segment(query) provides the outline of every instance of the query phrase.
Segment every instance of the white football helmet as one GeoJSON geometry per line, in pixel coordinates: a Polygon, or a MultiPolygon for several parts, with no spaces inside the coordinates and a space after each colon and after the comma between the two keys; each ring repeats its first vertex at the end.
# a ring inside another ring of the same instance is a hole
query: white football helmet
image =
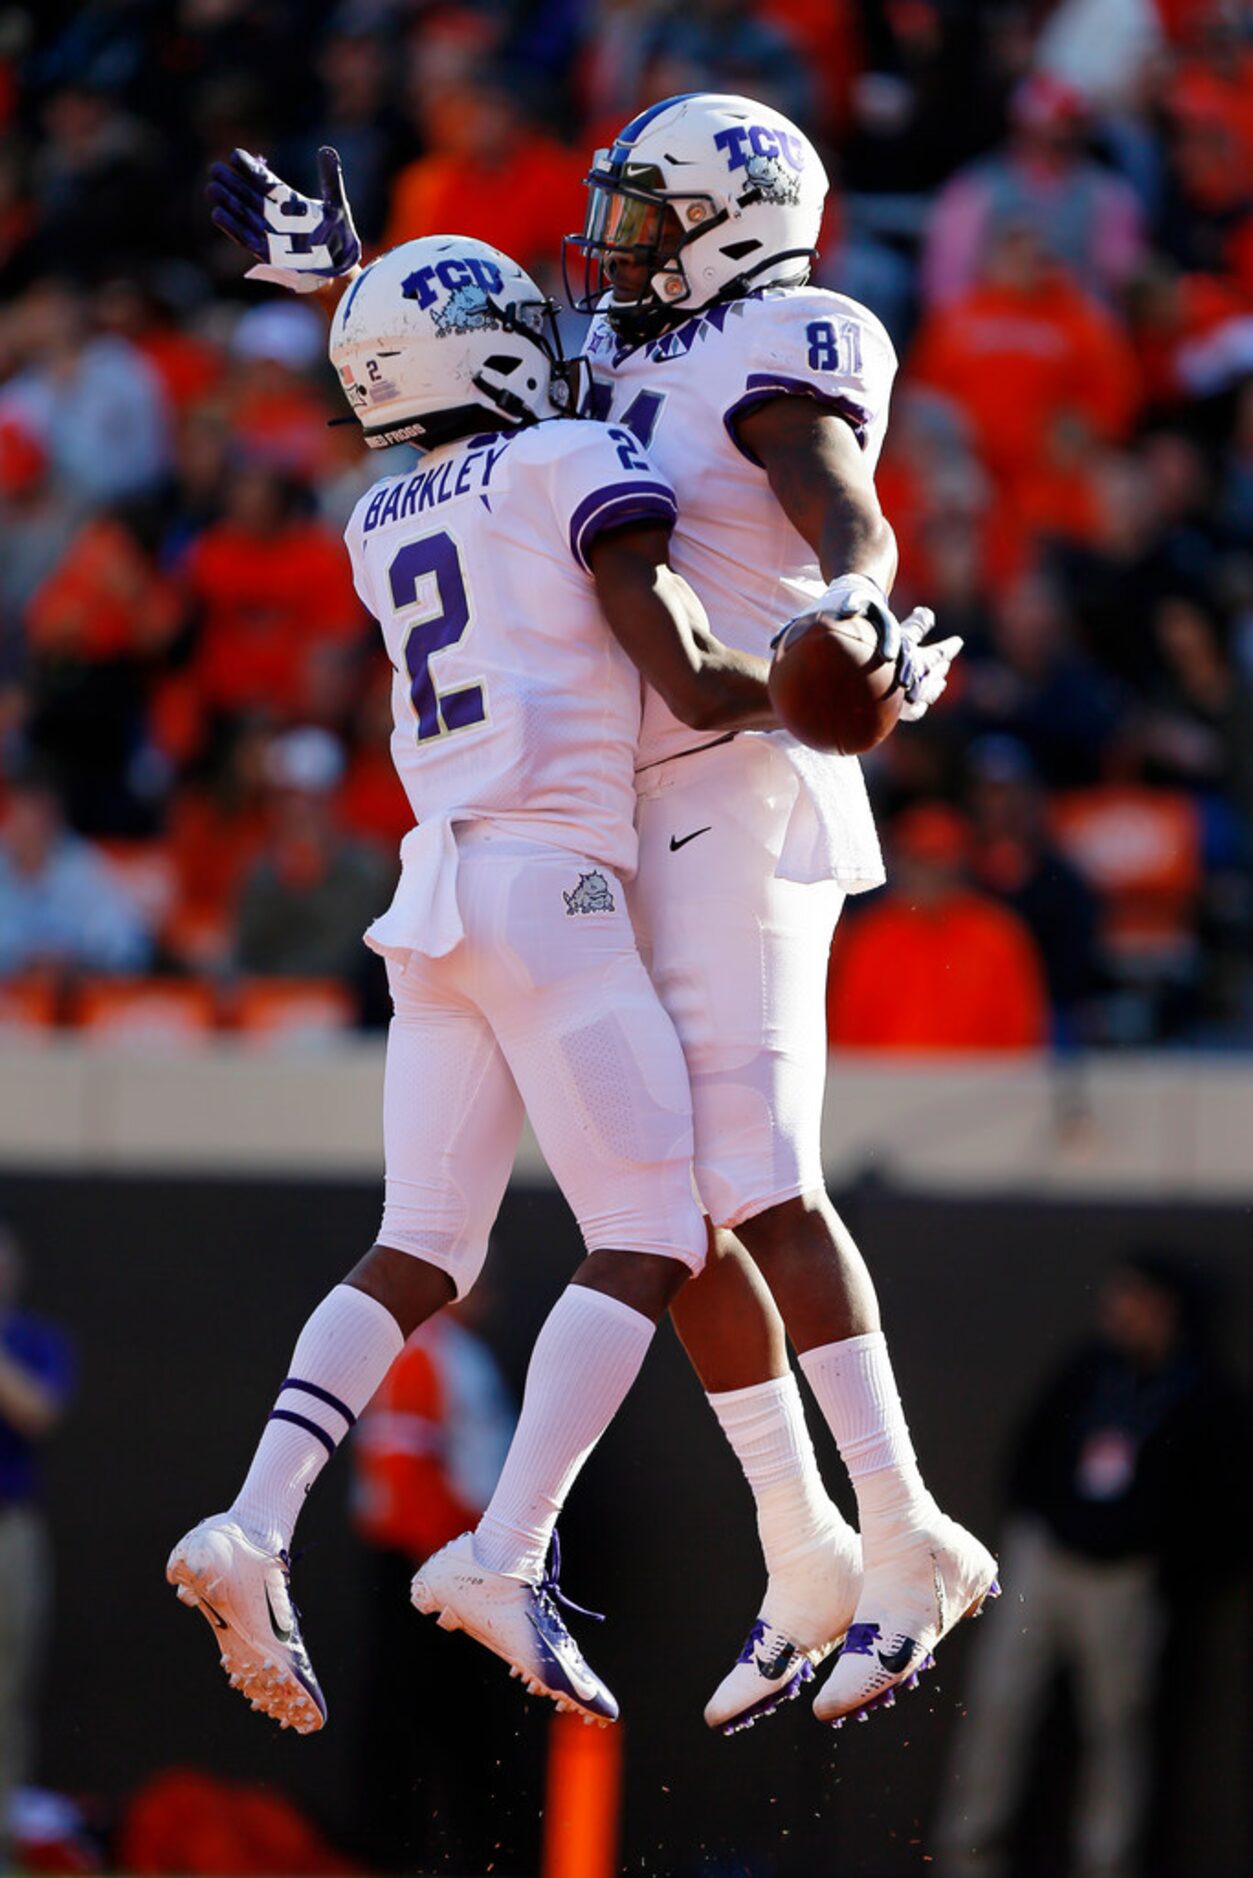
{"type": "Polygon", "coordinates": [[[816,150],[799,128],[772,108],[732,94],[692,93],[669,98],[635,116],[608,150],[598,151],[586,181],[590,196],[584,234],[566,238],[566,288],[574,305],[585,312],[597,309],[607,288],[615,290],[602,307],[615,331],[632,344],[651,338],[714,302],[735,298],[767,283],[803,284],[813,261],[829,179],[816,150]],[[615,256],[648,268],[644,284],[631,291],[613,278],[615,256]],[[576,254],[582,261],[582,290],[578,292],[571,263],[576,254]]]}
{"type": "Polygon", "coordinates": [[[328,354],[347,398],[372,449],[406,441],[424,450],[483,430],[526,425],[567,408],[569,394],[556,322],[556,308],[518,264],[486,243],[461,236],[431,236],[396,246],[369,265],[342,296],[332,322],[328,354]]]}

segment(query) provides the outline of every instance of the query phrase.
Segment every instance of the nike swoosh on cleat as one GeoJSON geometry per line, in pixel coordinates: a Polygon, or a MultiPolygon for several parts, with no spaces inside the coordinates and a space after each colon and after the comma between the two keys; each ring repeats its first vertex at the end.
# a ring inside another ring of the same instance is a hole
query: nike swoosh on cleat
{"type": "Polygon", "coordinates": [[[680,839],[676,839],[672,834],[670,838],[669,846],[671,853],[676,852],[703,833],[711,831],[711,824],[694,832],[680,839]]]}
{"type": "Polygon", "coordinates": [[[794,1645],[784,1639],[770,1657],[755,1655],[754,1664],[760,1674],[765,1680],[774,1681],[784,1676],[792,1667],[798,1653],[794,1645]]]}
{"type": "Polygon", "coordinates": [[[880,1650],[876,1653],[882,1666],[892,1674],[901,1674],[907,1667],[919,1647],[913,1639],[906,1638],[897,1649],[889,1653],[880,1650]]]}
{"type": "Polygon", "coordinates": [[[267,1587],[265,1593],[266,1604],[272,1631],[277,1640],[283,1643],[291,1643],[293,1635],[293,1627],[285,1627],[280,1624],[274,1612],[267,1587]]]}

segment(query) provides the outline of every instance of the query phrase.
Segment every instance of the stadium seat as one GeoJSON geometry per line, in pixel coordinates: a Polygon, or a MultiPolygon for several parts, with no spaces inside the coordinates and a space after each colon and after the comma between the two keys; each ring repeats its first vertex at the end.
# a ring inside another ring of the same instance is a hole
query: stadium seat
{"type": "Polygon", "coordinates": [[[217,1022],[217,995],[212,985],[202,981],[150,978],[96,978],[83,981],[73,1004],[74,1020],[89,1041],[140,1048],[195,1047],[215,1029],[217,1022]]]}
{"type": "Polygon", "coordinates": [[[0,1037],[10,1040],[35,1038],[50,1031],[58,1021],[58,991],[55,981],[43,974],[26,974],[19,977],[0,982],[0,1037]]]}
{"type": "Polygon", "coordinates": [[[1062,793],[1055,799],[1050,816],[1052,833],[1060,848],[1100,896],[1103,908],[1102,937],[1108,957],[1122,976],[1137,978],[1189,968],[1199,945],[1194,922],[1202,883],[1201,824],[1197,807],[1190,795],[1175,789],[1153,789],[1133,784],[1110,784],[1062,793]]]}
{"type": "Polygon", "coordinates": [[[240,1033],[252,1044],[260,1048],[294,1048],[319,1047],[332,1041],[352,1026],[356,1013],[355,1000],[342,984],[335,979],[254,977],[241,980],[234,995],[234,1019],[240,1033]]]}

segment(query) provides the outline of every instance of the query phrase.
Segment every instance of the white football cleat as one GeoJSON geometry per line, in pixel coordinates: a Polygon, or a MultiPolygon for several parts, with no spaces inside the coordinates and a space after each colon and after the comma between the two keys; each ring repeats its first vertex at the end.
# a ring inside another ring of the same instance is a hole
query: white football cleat
{"type": "Polygon", "coordinates": [[[831,1533],[785,1571],[772,1572],[760,1612],[732,1669],[719,1685],[703,1714],[708,1727],[729,1734],[749,1727],[799,1695],[804,1684],[812,1679],[815,1669],[841,1641],[854,1617],[862,1585],[861,1543],[857,1533],[842,1520],[831,1533]]]}
{"type": "Polygon", "coordinates": [[[618,1701],[590,1668],[563,1621],[556,1603],[562,1597],[556,1581],[560,1555],[554,1534],[551,1566],[538,1585],[484,1568],[475,1557],[472,1534],[466,1532],[434,1554],[420,1568],[412,1581],[411,1601],[422,1614],[436,1615],[442,1629],[462,1629],[511,1665],[511,1674],[522,1679],[530,1693],[550,1697],[559,1710],[580,1712],[586,1721],[607,1725],[619,1717],[618,1701]]]}
{"type": "Polygon", "coordinates": [[[863,1721],[874,1707],[893,1705],[897,1685],[916,1686],[919,1675],[933,1664],[932,1650],[965,1617],[979,1615],[986,1599],[1000,1595],[995,1558],[980,1542],[951,1519],[937,1512],[925,1525],[904,1533],[885,1553],[873,1555],[867,1563],[862,1593],[853,1624],[812,1707],[818,1719],[839,1727],[850,1714],[863,1721]]]}
{"type": "Polygon", "coordinates": [[[228,1513],[203,1520],[174,1547],[165,1574],[183,1603],[198,1607],[213,1628],[229,1682],[249,1700],[252,1707],[304,1735],[320,1730],[326,1721],[327,1707],[301,1636],[298,1617],[290,1597],[287,1553],[270,1554],[253,1543],[228,1513]]]}

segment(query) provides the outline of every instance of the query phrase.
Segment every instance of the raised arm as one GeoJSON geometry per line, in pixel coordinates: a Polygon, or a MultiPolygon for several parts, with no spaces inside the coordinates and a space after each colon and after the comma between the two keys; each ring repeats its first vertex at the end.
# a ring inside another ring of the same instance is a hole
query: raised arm
{"type": "Polygon", "coordinates": [[[687,582],[668,565],[669,531],[661,524],[650,523],[617,529],[597,537],[588,556],[603,614],[620,644],[677,718],[694,729],[769,728],[777,724],[766,690],[767,661],[724,646],[711,632],[703,606],[687,582]]]}

